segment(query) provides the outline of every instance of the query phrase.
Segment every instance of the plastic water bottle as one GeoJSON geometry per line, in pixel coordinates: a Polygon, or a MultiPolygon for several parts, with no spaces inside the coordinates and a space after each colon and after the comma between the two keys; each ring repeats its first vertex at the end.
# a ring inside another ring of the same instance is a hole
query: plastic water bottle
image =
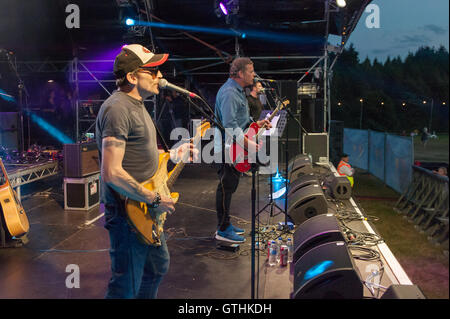
{"type": "Polygon", "coordinates": [[[277,240],[276,245],[277,243],[277,263],[281,262],[280,261],[280,249],[283,244],[283,241],[281,237],[280,236],[277,240]]]}
{"type": "Polygon", "coordinates": [[[274,266],[277,264],[277,260],[278,250],[277,244],[273,239],[270,244],[270,249],[269,262],[269,266],[274,266]]]}
{"type": "Polygon", "coordinates": [[[288,247],[288,263],[292,263],[293,257],[293,243],[291,238],[289,238],[288,237],[287,242],[286,246],[288,247]]]}

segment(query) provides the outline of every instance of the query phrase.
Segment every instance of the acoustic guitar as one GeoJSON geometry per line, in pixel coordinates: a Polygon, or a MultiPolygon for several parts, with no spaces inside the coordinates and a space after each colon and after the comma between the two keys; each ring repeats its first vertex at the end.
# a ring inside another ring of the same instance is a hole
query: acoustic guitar
{"type": "Polygon", "coordinates": [[[11,236],[15,237],[19,237],[24,235],[28,232],[29,228],[29,224],[28,219],[24,210],[20,202],[17,197],[16,193],[11,186],[6,170],[1,159],[0,160],[0,165],[1,169],[0,176],[0,202],[1,208],[5,222],[7,228],[11,236]]]}
{"type": "MultiPolygon", "coordinates": [[[[157,246],[161,245],[160,236],[163,231],[163,226],[167,216],[167,211],[156,216],[155,212],[144,203],[127,198],[125,203],[128,222],[134,229],[141,239],[147,244],[157,246]]],[[[175,182],[185,165],[185,161],[190,157],[187,152],[184,157],[169,173],[167,169],[167,164],[171,155],[167,152],[159,154],[159,159],[158,168],[155,174],[148,180],[141,183],[142,186],[152,191],[172,198],[175,204],[179,198],[179,193],[171,192],[170,188],[175,182]]],[[[210,123],[204,121],[196,130],[196,135],[190,140],[195,146],[201,138],[210,127],[210,123]]]]}
{"type": "MultiPolygon", "coordinates": [[[[248,150],[236,142],[231,145],[230,150],[230,157],[235,168],[237,170],[242,173],[247,172],[251,169],[251,165],[248,160],[248,150]]],[[[265,127],[260,128],[256,122],[253,122],[246,131],[244,135],[250,140],[257,140],[266,129],[265,127]]],[[[268,121],[272,121],[273,118],[276,114],[290,103],[289,100],[285,100],[277,106],[277,107],[267,119],[268,121]]]]}

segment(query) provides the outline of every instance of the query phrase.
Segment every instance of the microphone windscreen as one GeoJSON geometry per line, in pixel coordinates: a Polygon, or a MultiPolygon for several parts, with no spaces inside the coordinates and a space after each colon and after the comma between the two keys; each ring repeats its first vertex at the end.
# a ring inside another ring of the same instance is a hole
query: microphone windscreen
{"type": "Polygon", "coordinates": [[[165,88],[167,86],[168,82],[166,79],[163,78],[159,80],[158,86],[161,88],[165,88]]]}

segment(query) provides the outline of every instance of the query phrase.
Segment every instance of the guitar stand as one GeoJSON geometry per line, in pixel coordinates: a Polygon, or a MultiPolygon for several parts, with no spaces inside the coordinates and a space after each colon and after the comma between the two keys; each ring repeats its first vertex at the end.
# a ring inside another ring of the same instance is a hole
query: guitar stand
{"type": "Polygon", "coordinates": [[[24,241],[20,238],[12,238],[4,227],[4,221],[2,213],[0,209],[0,248],[18,248],[23,246],[26,242],[24,241]]]}

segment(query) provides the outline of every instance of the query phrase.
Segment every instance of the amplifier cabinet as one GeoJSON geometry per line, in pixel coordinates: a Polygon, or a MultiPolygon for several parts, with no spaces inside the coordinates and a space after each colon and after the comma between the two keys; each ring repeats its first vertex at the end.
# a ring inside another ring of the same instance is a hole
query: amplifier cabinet
{"type": "Polygon", "coordinates": [[[99,204],[100,194],[100,183],[99,181],[100,175],[99,173],[83,178],[64,178],[64,210],[82,210],[86,211],[91,209],[99,204]]]}
{"type": "Polygon", "coordinates": [[[64,144],[64,176],[67,177],[79,178],[94,174],[99,173],[100,169],[99,160],[99,155],[96,143],[84,143],[68,144],[64,144]]]}

